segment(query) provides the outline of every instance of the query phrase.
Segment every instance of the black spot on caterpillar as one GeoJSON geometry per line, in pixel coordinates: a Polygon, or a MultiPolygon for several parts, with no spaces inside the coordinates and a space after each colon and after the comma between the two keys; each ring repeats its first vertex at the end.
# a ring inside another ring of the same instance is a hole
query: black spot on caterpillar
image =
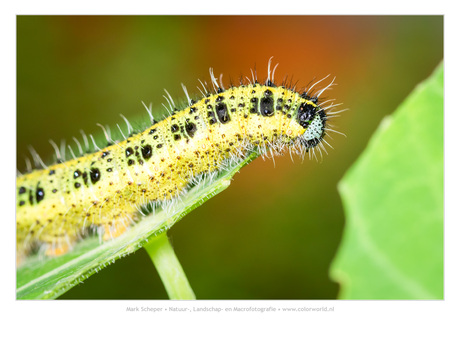
{"type": "MultiPolygon", "coordinates": [[[[286,147],[298,154],[316,157],[315,148],[325,150],[323,143],[328,127],[329,111],[334,105],[321,100],[320,96],[333,82],[314,94],[316,83],[299,93],[285,83],[276,86],[274,79],[275,68],[271,71],[269,62],[267,81],[259,83],[255,76],[247,82],[241,80],[239,85],[224,88],[222,80],[218,81],[211,70],[211,88],[202,83],[202,98],[191,100],[184,86],[188,106],[178,110],[171,96],[167,96],[169,116],[156,123],[149,108],[151,125],[140,132],[129,131],[129,135],[120,141],[113,141],[103,127],[109,147],[86,152],[76,140],[80,154],[66,160],[55,144],[57,163],[47,167],[37,155],[33,154],[36,165],[45,168],[34,170],[17,178],[17,251],[19,261],[38,246],[44,247],[49,256],[66,253],[84,230],[93,227],[103,230],[105,241],[124,232],[138,217],[138,208],[148,203],[171,200],[182,194],[197,177],[220,171],[225,162],[242,160],[254,148],[262,154],[269,152],[276,154],[286,147]]],[[[85,150],[89,149],[88,137],[84,136],[85,150]]]]}

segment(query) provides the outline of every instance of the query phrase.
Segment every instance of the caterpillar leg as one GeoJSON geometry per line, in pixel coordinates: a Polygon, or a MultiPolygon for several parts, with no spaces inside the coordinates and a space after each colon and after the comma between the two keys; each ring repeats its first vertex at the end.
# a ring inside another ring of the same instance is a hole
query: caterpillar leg
{"type": "Polygon", "coordinates": [[[66,243],[62,242],[58,242],[60,243],[49,245],[51,244],[46,245],[46,248],[45,255],[50,257],[54,257],[62,255],[66,253],[70,250],[70,245],[66,243]]]}
{"type": "Polygon", "coordinates": [[[77,236],[75,234],[63,233],[61,235],[52,237],[43,237],[41,240],[42,244],[41,245],[41,249],[44,250],[45,255],[49,257],[55,257],[60,256],[69,252],[77,240],[77,236]]]}
{"type": "Polygon", "coordinates": [[[16,266],[18,267],[23,263],[26,258],[26,252],[24,251],[17,250],[16,259],[16,266]]]}
{"type": "Polygon", "coordinates": [[[33,248],[40,247],[39,253],[48,257],[56,257],[65,254],[71,250],[73,245],[77,239],[75,235],[71,236],[67,234],[62,235],[64,236],[56,237],[47,237],[44,239],[36,239],[29,243],[23,242],[19,243],[16,250],[16,262],[17,266],[22,265],[29,255],[33,248]]]}
{"type": "Polygon", "coordinates": [[[115,225],[106,225],[104,226],[104,230],[103,241],[108,241],[118,237],[125,233],[128,228],[123,224],[119,224],[115,225]]]}

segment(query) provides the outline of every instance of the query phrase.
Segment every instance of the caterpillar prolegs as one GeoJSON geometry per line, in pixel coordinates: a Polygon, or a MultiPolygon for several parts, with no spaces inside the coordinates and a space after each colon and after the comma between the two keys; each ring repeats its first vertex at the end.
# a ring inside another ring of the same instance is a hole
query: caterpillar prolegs
{"type": "MultiPolygon", "coordinates": [[[[188,106],[179,110],[170,96],[165,97],[169,104],[169,116],[159,122],[155,122],[150,109],[150,127],[137,133],[131,132],[124,140],[113,141],[104,129],[109,146],[87,154],[76,140],[80,154],[66,161],[61,160],[47,167],[35,153],[35,161],[43,167],[17,177],[17,257],[19,262],[37,247],[43,248],[48,256],[56,256],[67,252],[86,229],[95,228],[103,231],[103,239],[108,240],[121,234],[139,217],[139,208],[151,202],[169,201],[182,194],[197,176],[205,176],[219,171],[225,162],[244,158],[250,151],[256,149],[262,154],[278,154],[285,148],[303,156],[307,151],[316,158],[315,149],[324,150],[325,136],[328,129],[328,119],[334,114],[330,111],[335,105],[330,101],[321,101],[321,95],[333,82],[314,93],[314,88],[319,82],[299,92],[285,83],[278,86],[274,81],[275,68],[271,71],[269,62],[267,79],[260,84],[255,75],[225,89],[222,83],[222,76],[219,81],[210,70],[211,86],[201,83],[200,91],[202,95],[198,100],[191,99],[184,86],[188,106]]],[[[54,145],[58,158],[61,156],[58,147],[54,145]]]]}

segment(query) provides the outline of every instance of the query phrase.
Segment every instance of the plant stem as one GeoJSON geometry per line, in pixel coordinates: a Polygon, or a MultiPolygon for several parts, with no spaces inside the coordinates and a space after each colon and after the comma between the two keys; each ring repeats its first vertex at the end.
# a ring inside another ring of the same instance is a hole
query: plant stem
{"type": "Polygon", "coordinates": [[[175,300],[193,300],[196,298],[178,259],[168,238],[166,231],[143,246],[149,255],[157,270],[164,285],[170,299],[175,300]]]}

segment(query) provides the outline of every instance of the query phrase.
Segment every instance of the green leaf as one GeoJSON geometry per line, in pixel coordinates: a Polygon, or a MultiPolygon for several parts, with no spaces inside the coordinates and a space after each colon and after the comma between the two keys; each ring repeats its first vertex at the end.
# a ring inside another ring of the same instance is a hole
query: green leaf
{"type": "Polygon", "coordinates": [[[343,239],[332,265],[330,273],[332,278],[341,284],[339,297],[343,299],[443,299],[443,67],[442,63],[427,80],[418,85],[392,116],[384,118],[366,149],[340,182],[339,189],[345,207],[346,223],[343,239]]]}
{"type": "MultiPolygon", "coordinates": [[[[257,152],[253,152],[240,162],[229,167],[212,180],[208,178],[194,187],[172,205],[164,210],[158,208],[153,215],[147,216],[121,236],[108,242],[101,243],[97,237],[88,237],[78,243],[71,252],[56,258],[41,258],[37,255],[29,258],[17,271],[17,299],[53,299],[58,297],[74,286],[118,259],[131,253],[145,245],[155,244],[157,239],[161,244],[163,234],[184,216],[229,186],[231,179],[235,173],[258,156],[257,152]]],[[[147,250],[155,251],[151,245],[147,250]]],[[[160,274],[165,271],[161,269],[160,274]]],[[[172,259],[171,254],[168,259],[172,259]]]]}

